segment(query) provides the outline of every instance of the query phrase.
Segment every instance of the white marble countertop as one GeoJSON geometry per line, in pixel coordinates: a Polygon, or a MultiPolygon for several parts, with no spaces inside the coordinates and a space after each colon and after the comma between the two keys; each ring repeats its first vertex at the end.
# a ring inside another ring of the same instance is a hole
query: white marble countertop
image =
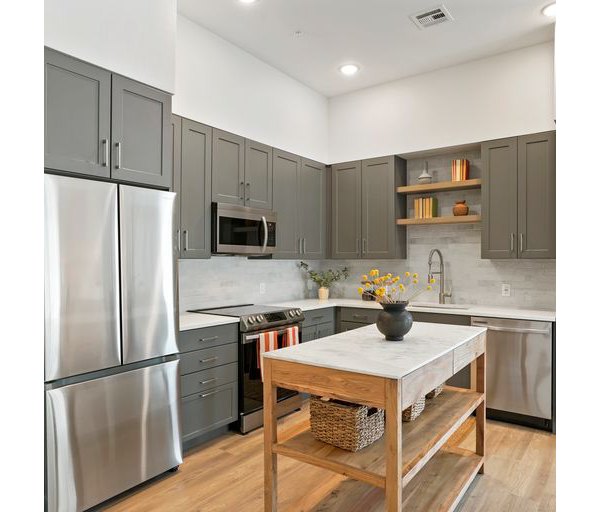
{"type": "Polygon", "coordinates": [[[236,324],[239,322],[238,318],[208,314],[184,312],[180,314],[179,319],[180,326],[178,330],[183,331],[200,328],[209,327],[226,324],[236,324]]]}
{"type": "MultiPolygon", "coordinates": [[[[468,316],[474,316],[554,322],[556,318],[555,311],[543,310],[536,310],[468,304],[460,305],[449,304],[448,307],[440,307],[423,303],[416,302],[408,307],[408,311],[459,315],[468,316]]],[[[359,299],[329,298],[331,299],[324,301],[316,299],[301,299],[276,303],[271,305],[286,307],[299,308],[306,311],[330,307],[352,307],[370,309],[382,308],[376,301],[363,301],[359,299]]]]}
{"type": "Polygon", "coordinates": [[[280,360],[308,364],[321,367],[389,378],[400,379],[415,370],[449,352],[484,332],[487,328],[416,322],[401,342],[386,341],[375,325],[371,325],[319,339],[310,342],[265,353],[264,357],[280,360]]]}

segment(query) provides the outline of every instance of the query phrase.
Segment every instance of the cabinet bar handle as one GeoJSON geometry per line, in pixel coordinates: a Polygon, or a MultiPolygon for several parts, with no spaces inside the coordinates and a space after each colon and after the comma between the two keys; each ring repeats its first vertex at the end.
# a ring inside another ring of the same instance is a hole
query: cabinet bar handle
{"type": "Polygon", "coordinates": [[[524,238],[523,233],[520,233],[519,236],[520,251],[522,254],[523,250],[523,248],[524,242],[523,244],[524,238]]]}
{"type": "Polygon", "coordinates": [[[189,241],[188,230],[184,230],[183,232],[184,238],[184,245],[183,250],[186,251],[188,250],[188,243],[189,241]]]}
{"type": "Polygon", "coordinates": [[[204,394],[199,395],[200,398],[204,398],[217,393],[219,391],[214,391],[204,394]]]}
{"type": "Polygon", "coordinates": [[[368,317],[365,315],[359,315],[353,314],[353,319],[361,320],[360,319],[368,320],[368,317]]]}
{"type": "Polygon", "coordinates": [[[305,238],[301,239],[303,240],[303,248],[302,253],[305,254],[306,254],[306,240],[305,238]]]}
{"type": "Polygon", "coordinates": [[[108,140],[106,139],[102,139],[102,141],[104,152],[104,161],[102,165],[104,167],[108,166],[109,155],[108,146],[108,140]]]}
{"type": "Polygon", "coordinates": [[[200,338],[199,337],[198,342],[204,342],[216,340],[220,337],[217,335],[214,336],[205,338],[200,338]]]}
{"type": "Polygon", "coordinates": [[[200,381],[199,383],[200,385],[204,385],[210,383],[215,382],[219,379],[215,378],[210,379],[205,381],[200,381]]]}
{"type": "Polygon", "coordinates": [[[514,233],[511,233],[510,236],[510,251],[511,253],[514,252],[514,233]]]}
{"type": "Polygon", "coordinates": [[[204,363],[213,362],[218,360],[218,357],[211,357],[206,359],[200,360],[199,359],[199,363],[204,363]]]}
{"type": "Polygon", "coordinates": [[[117,161],[115,167],[117,169],[121,169],[122,162],[121,161],[121,152],[122,154],[121,147],[121,142],[118,142],[114,145],[116,146],[117,156],[117,161]]]}
{"type": "Polygon", "coordinates": [[[244,198],[244,183],[242,180],[240,183],[240,199],[243,200],[244,198]]]}
{"type": "Polygon", "coordinates": [[[364,239],[362,241],[362,248],[363,254],[366,254],[367,252],[367,241],[368,240],[364,239]]]}

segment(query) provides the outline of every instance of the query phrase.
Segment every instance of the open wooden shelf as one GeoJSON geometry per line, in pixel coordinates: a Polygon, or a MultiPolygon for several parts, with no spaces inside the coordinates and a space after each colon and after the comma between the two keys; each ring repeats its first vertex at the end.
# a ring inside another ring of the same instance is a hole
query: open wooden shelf
{"type": "MultiPolygon", "coordinates": [[[[475,453],[457,448],[443,448],[432,458],[418,475],[403,488],[402,512],[426,512],[442,510],[454,510],[462,497],[472,482],[483,463],[483,458],[475,453]]],[[[383,490],[355,480],[344,480],[325,499],[320,502],[316,510],[331,512],[385,512],[385,494],[383,490]]]]}
{"type": "Polygon", "coordinates": [[[404,186],[400,186],[396,188],[397,193],[404,194],[416,194],[432,192],[473,189],[481,187],[481,179],[468,179],[470,180],[454,181],[449,181],[426,184],[420,184],[404,186]]]}
{"type": "Polygon", "coordinates": [[[440,224],[474,223],[481,221],[481,215],[466,215],[464,216],[444,216],[438,217],[417,219],[415,218],[411,218],[405,219],[403,218],[395,220],[397,225],[417,225],[440,224]]]}
{"type": "MultiPolygon", "coordinates": [[[[403,485],[406,486],[435,455],[451,436],[464,422],[483,400],[483,394],[474,391],[446,386],[442,394],[435,398],[427,401],[424,412],[414,422],[402,423],[402,433],[403,485]]],[[[373,444],[357,452],[350,452],[316,440],[309,430],[305,430],[272,447],[275,453],[331,470],[380,488],[385,488],[386,458],[384,436],[373,444]]]]}

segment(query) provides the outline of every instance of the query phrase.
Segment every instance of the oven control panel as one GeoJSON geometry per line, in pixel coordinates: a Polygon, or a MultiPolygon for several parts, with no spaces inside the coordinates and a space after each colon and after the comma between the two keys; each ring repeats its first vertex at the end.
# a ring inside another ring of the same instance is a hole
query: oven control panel
{"type": "Polygon", "coordinates": [[[240,331],[244,332],[255,331],[259,330],[263,331],[272,327],[274,328],[284,326],[288,324],[296,324],[302,322],[305,318],[302,309],[294,308],[284,310],[267,312],[263,314],[247,315],[240,317],[240,331]]]}

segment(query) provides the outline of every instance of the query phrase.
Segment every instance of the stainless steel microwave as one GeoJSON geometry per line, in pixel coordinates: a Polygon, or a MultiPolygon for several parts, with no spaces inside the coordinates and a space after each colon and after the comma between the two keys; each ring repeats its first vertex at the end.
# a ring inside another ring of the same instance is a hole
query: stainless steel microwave
{"type": "Polygon", "coordinates": [[[212,254],[266,255],[273,254],[276,249],[276,232],[277,214],[271,211],[221,203],[212,203],[212,254]]]}

